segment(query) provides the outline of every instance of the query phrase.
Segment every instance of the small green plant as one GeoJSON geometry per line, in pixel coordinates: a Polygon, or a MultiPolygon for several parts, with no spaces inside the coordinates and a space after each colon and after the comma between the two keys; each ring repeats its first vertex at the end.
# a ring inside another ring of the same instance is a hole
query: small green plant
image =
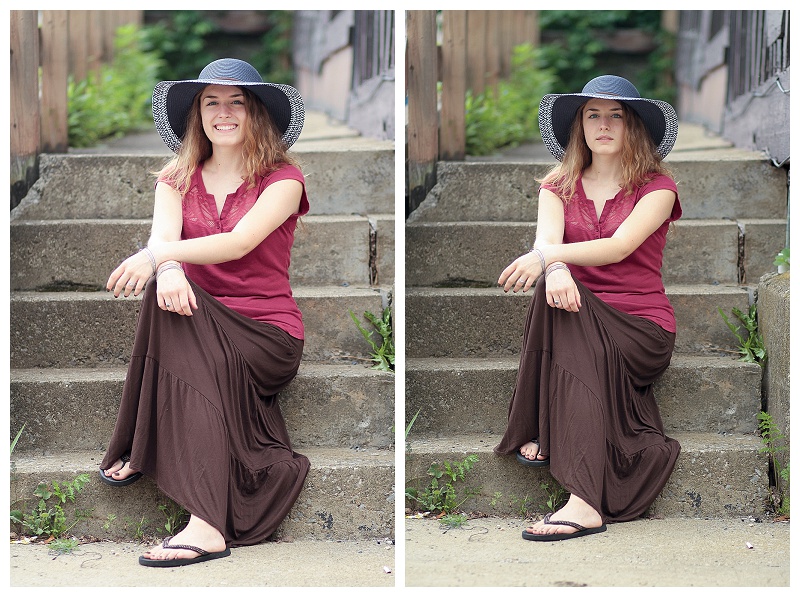
{"type": "Polygon", "coordinates": [[[25,425],[23,425],[20,429],[11,443],[10,448],[11,455],[12,455],[19,440],[23,431],[24,431],[25,425]]]}
{"type": "Polygon", "coordinates": [[[174,503],[172,504],[163,504],[158,506],[167,519],[164,526],[167,535],[174,535],[188,523],[188,512],[182,507],[174,503]]]}
{"type": "Polygon", "coordinates": [[[774,265],[778,266],[780,272],[782,267],[784,271],[788,271],[790,264],[790,248],[785,246],[777,255],[774,261],[774,265]]]}
{"type": "Polygon", "coordinates": [[[70,521],[63,507],[68,503],[74,503],[76,495],[80,493],[89,480],[89,474],[81,474],[72,481],[62,484],[53,481],[52,485],[41,481],[33,493],[39,499],[32,511],[26,514],[19,510],[12,511],[10,516],[11,522],[21,525],[30,535],[39,536],[61,538],[78,523],[89,516],[86,512],[76,510],[74,520],[70,521]]]}
{"type": "Polygon", "coordinates": [[[541,507],[544,511],[554,512],[563,506],[567,502],[568,498],[567,492],[557,483],[541,482],[540,486],[545,492],[547,496],[547,501],[541,507]]]}
{"type": "Polygon", "coordinates": [[[740,361],[751,362],[756,363],[763,367],[766,359],[766,354],[762,337],[758,330],[757,309],[755,304],[752,304],[746,314],[736,307],[732,309],[733,315],[743,324],[746,335],[741,331],[741,327],[730,321],[721,308],[718,307],[718,311],[727,325],[731,332],[735,335],[739,342],[739,347],[738,351],[741,356],[740,361]]]}
{"type": "Polygon", "coordinates": [[[470,454],[461,462],[444,461],[442,465],[435,463],[430,466],[427,473],[431,478],[428,486],[421,490],[406,488],[406,497],[415,502],[425,511],[449,514],[455,513],[465,501],[479,493],[480,488],[465,487],[460,497],[456,485],[465,483],[467,474],[478,460],[477,454],[470,454]]]}
{"type": "Polygon", "coordinates": [[[785,466],[781,466],[777,456],[786,449],[785,444],[780,443],[785,437],[775,423],[771,414],[763,411],[758,414],[758,429],[761,436],[762,446],[759,452],[768,454],[771,469],[774,475],[775,492],[773,505],[777,514],[789,516],[789,485],[790,471],[788,459],[785,466]]]}
{"type": "Polygon", "coordinates": [[[48,544],[49,549],[57,552],[58,555],[70,553],[78,547],[80,543],[76,538],[62,538],[60,539],[56,539],[48,544]]]}
{"type": "Polygon", "coordinates": [[[106,521],[102,526],[102,528],[106,531],[107,531],[111,528],[112,524],[116,521],[117,517],[115,514],[108,514],[106,520],[106,521]]]}
{"type": "Polygon", "coordinates": [[[455,513],[451,514],[447,514],[439,519],[439,523],[451,529],[460,528],[466,524],[468,518],[465,514],[461,513],[455,513]]]}
{"type": "Polygon", "coordinates": [[[368,330],[363,326],[352,310],[349,311],[351,318],[361,333],[372,349],[371,360],[376,364],[371,368],[380,370],[393,372],[395,363],[395,356],[391,315],[391,308],[387,307],[383,311],[380,319],[369,311],[364,312],[364,317],[372,324],[375,330],[368,330]],[[381,339],[380,344],[373,340],[373,335],[376,331],[381,339]]]}

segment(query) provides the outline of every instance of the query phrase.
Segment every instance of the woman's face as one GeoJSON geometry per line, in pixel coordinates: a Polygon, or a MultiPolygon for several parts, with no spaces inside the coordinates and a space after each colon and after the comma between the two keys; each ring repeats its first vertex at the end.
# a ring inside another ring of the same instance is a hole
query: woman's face
{"type": "Polygon", "coordinates": [[[585,141],[590,150],[596,154],[612,155],[620,152],[623,144],[625,127],[625,122],[623,109],[620,103],[614,100],[598,99],[593,98],[586,103],[583,110],[582,119],[585,141]]]}
{"type": "Polygon", "coordinates": [[[201,93],[200,111],[203,129],[212,144],[223,146],[236,146],[244,141],[244,131],[247,121],[246,99],[242,90],[238,87],[222,85],[209,85],[201,93]]]}

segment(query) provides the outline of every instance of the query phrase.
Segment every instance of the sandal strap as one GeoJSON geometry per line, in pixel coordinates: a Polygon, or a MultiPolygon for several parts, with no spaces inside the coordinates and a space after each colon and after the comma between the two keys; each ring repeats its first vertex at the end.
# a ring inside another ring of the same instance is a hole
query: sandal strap
{"type": "Polygon", "coordinates": [[[579,524],[574,522],[568,521],[552,521],[551,519],[552,513],[548,513],[543,520],[544,524],[569,526],[579,531],[584,531],[588,529],[579,524]]]}
{"type": "Polygon", "coordinates": [[[171,536],[164,539],[162,543],[162,548],[169,549],[181,549],[193,551],[201,556],[209,555],[210,553],[196,546],[188,545],[175,544],[175,545],[169,543],[169,540],[173,538],[171,536]]]}
{"type": "Polygon", "coordinates": [[[129,462],[130,460],[130,455],[126,453],[120,457],[120,459],[123,463],[123,465],[129,462]]]}

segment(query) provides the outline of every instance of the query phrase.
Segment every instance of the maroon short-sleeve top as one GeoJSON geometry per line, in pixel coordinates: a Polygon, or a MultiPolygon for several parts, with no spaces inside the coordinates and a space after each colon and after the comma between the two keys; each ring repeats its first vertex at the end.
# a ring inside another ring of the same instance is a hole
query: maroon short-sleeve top
{"type": "MultiPolygon", "coordinates": [[[[274,172],[256,178],[254,187],[250,187],[246,181],[232,194],[227,196],[222,211],[218,214],[214,196],[206,191],[202,176],[202,167],[198,167],[191,178],[191,186],[182,200],[183,222],[181,239],[190,239],[231,231],[246,213],[250,210],[267,187],[276,182],[289,179],[298,181],[304,186],[299,209],[249,253],[240,259],[223,263],[207,265],[183,264],[187,276],[219,301],[244,316],[276,325],[298,339],[304,339],[302,315],[293,296],[289,278],[290,257],[298,218],[308,212],[309,206],[303,174],[296,166],[286,164],[274,172]]],[[[169,180],[163,181],[174,186],[169,180]]]]}
{"type": "MultiPolygon", "coordinates": [[[[667,175],[656,175],[651,181],[635,189],[633,193],[627,194],[622,190],[606,202],[599,219],[593,202],[587,198],[580,179],[577,184],[576,192],[572,199],[564,204],[564,243],[573,243],[611,237],[642,197],[653,191],[664,189],[673,191],[676,197],[671,214],[656,231],[652,234],[632,253],[619,263],[586,267],[569,264],[572,275],[606,303],[628,314],[643,317],[656,323],[669,332],[676,333],[676,323],[673,309],[666,295],[661,273],[663,252],[670,223],[680,218],[682,214],[675,181],[667,175]]],[[[543,184],[542,188],[555,191],[550,185],[543,184]]]]}

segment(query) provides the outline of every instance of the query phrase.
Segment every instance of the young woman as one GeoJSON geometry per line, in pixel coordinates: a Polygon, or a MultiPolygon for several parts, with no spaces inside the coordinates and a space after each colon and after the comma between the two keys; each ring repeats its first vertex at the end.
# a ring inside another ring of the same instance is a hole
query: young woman
{"type": "Polygon", "coordinates": [[[138,558],[144,566],[179,566],[227,556],[230,546],[257,544],[271,535],[288,513],[301,490],[310,465],[307,457],[293,452],[276,395],[295,377],[303,351],[303,319],[292,295],[288,272],[296,222],[309,208],[303,175],[286,151],[299,137],[304,118],[303,100],[292,86],[265,83],[255,68],[243,61],[223,58],[206,66],[196,80],[160,82],[152,94],[155,125],[165,143],[177,154],[157,176],[151,237],[146,248],[131,256],[112,272],[106,286],[117,297],[144,293],[133,350],[114,433],[100,468],[101,479],[110,485],[125,486],[146,475],[152,478],[162,492],[191,513],[186,528],[138,558]]]}
{"type": "Polygon", "coordinates": [[[603,75],[587,83],[581,93],[546,95],[541,102],[539,119],[543,140],[559,163],[541,182],[535,248],[509,265],[498,279],[506,292],[535,289],[527,317],[520,366],[505,434],[495,453],[512,454],[525,466],[550,466],[551,475],[571,494],[567,504],[523,532],[524,539],[543,541],[569,539],[606,530],[605,522],[628,521],[642,514],[651,505],[668,480],[681,448],[677,441],[666,436],[651,386],[669,365],[677,325],[661,279],[662,256],[669,224],[682,215],[675,182],[661,163],[676,141],[678,123],[674,109],[663,101],[641,98],[635,86],[622,77],[603,75]]]}

